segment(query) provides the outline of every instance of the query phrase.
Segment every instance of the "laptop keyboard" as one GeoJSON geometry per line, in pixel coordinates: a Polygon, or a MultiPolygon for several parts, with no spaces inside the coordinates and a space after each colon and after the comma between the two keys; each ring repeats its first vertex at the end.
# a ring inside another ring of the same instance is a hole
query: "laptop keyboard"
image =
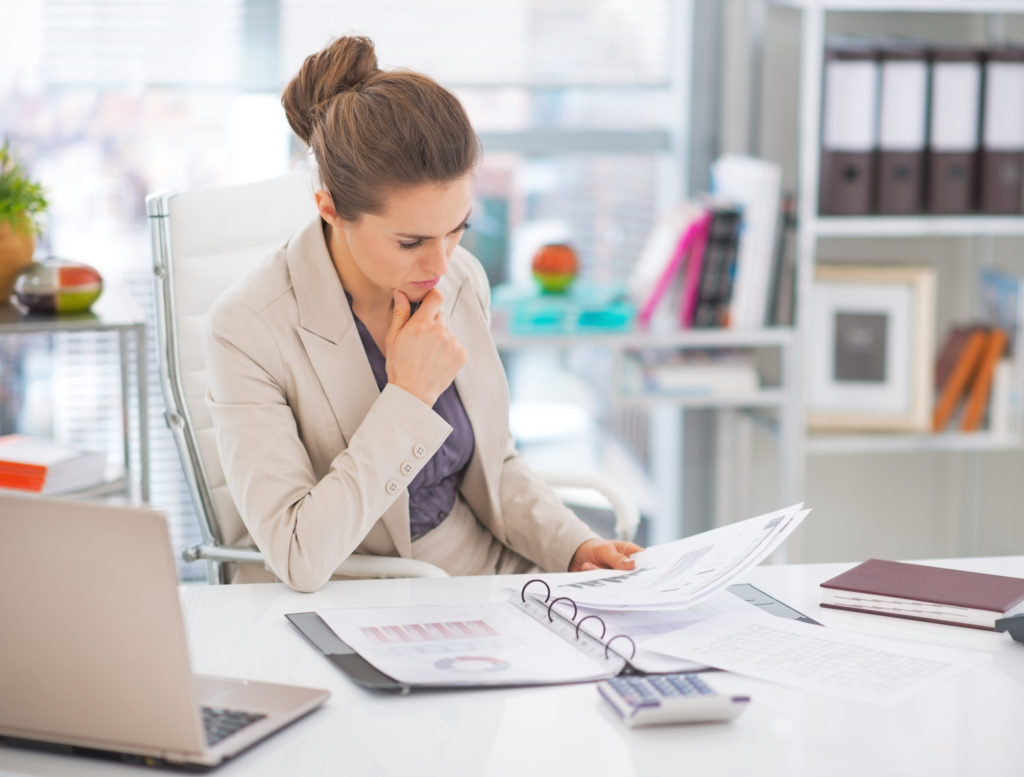
{"type": "Polygon", "coordinates": [[[212,746],[241,729],[267,716],[261,713],[254,713],[217,707],[204,706],[201,708],[204,727],[208,745],[212,746]]]}

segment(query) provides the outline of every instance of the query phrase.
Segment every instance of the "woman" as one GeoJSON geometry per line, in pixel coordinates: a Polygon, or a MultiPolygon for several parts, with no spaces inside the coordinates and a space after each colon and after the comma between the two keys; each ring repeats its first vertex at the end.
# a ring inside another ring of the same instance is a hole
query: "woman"
{"type": "Polygon", "coordinates": [[[269,569],[294,589],[316,590],[351,552],[418,557],[459,575],[609,567],[630,570],[637,545],[601,540],[557,499],[516,452],[508,430],[508,387],[489,329],[489,287],[479,262],[457,245],[471,215],[473,169],[479,157],[478,141],[457,98],[424,75],[406,71],[380,71],[370,39],[340,38],[307,59],[281,98],[291,127],[312,148],[322,186],[314,193],[319,216],[293,236],[280,251],[221,297],[211,311],[207,350],[210,379],[209,404],[229,490],[269,569]]]}

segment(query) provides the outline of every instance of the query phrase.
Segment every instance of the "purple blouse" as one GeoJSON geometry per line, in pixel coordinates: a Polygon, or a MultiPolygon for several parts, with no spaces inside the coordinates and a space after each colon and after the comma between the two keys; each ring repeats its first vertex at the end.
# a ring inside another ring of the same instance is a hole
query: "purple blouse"
{"type": "MultiPolygon", "coordinates": [[[[454,504],[462,474],[471,459],[475,442],[472,428],[453,382],[438,398],[432,409],[452,427],[452,432],[408,485],[411,536],[415,538],[439,525],[449,514],[454,504]]],[[[387,385],[385,358],[362,321],[353,312],[353,316],[374,377],[380,391],[387,385]]],[[[412,313],[418,308],[418,303],[413,303],[412,313]]],[[[351,308],[352,297],[346,292],[351,308]]]]}

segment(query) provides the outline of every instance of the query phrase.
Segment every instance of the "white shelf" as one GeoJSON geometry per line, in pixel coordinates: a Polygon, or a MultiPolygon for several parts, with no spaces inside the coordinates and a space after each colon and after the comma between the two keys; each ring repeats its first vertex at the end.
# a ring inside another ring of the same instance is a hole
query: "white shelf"
{"type": "Polygon", "coordinates": [[[803,10],[816,10],[838,12],[917,12],[940,13],[1024,13],[1024,3],[1020,0],[954,0],[768,0],[771,5],[787,7],[803,10]]]}
{"type": "MultiPolygon", "coordinates": [[[[126,476],[122,474],[110,475],[103,481],[90,486],[65,492],[55,493],[43,493],[42,496],[58,499],[86,500],[118,495],[127,495],[131,486],[126,476]]],[[[17,489],[0,488],[1,491],[29,495],[37,495],[37,492],[17,489]]]]}
{"type": "Polygon", "coordinates": [[[795,334],[791,328],[765,328],[744,330],[722,329],[696,329],[662,332],[631,331],[610,333],[594,332],[558,334],[518,334],[505,331],[494,331],[493,336],[499,350],[545,347],[554,348],[565,348],[595,346],[623,349],[785,347],[794,342],[795,334]]]}
{"type": "Polygon", "coordinates": [[[989,215],[939,216],[877,216],[817,217],[806,228],[817,237],[891,237],[1020,236],[1024,235],[1024,217],[1016,215],[1000,216],[989,215]]]}
{"type": "Polygon", "coordinates": [[[1024,449],[1024,439],[1018,436],[995,435],[985,432],[965,433],[949,432],[938,434],[927,433],[919,434],[862,434],[808,435],[805,445],[806,453],[816,455],[856,455],[885,453],[1014,451],[1024,449]]]}
{"type": "Polygon", "coordinates": [[[622,393],[616,395],[616,402],[626,405],[646,407],[660,405],[671,405],[675,407],[716,408],[749,408],[768,407],[781,408],[787,400],[786,393],[780,389],[764,389],[753,393],[721,394],[688,394],[684,392],[650,392],[642,394],[622,393]]]}

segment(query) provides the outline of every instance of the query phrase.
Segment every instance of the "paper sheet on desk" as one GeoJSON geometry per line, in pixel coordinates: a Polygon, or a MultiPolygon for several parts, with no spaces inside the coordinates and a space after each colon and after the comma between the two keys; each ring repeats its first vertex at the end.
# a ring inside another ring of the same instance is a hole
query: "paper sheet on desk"
{"type": "MultiPolygon", "coordinates": [[[[601,637],[603,623],[605,640],[616,634],[628,635],[636,647],[636,654],[629,660],[633,666],[643,672],[657,673],[697,671],[709,668],[707,664],[650,651],[645,647],[649,642],[663,635],[685,629],[710,618],[729,612],[743,612],[756,607],[727,591],[720,591],[698,604],[685,609],[630,611],[593,610],[582,606],[578,608],[577,622],[589,615],[596,615],[601,622],[591,619],[581,622],[581,629],[596,637],[601,637]]],[[[613,643],[612,649],[626,648],[613,643]]]]}
{"type": "Polygon", "coordinates": [[[760,612],[736,611],[713,617],[686,629],[661,636],[646,643],[645,650],[704,663],[722,669],[802,689],[878,704],[894,704],[989,659],[985,654],[919,643],[911,643],[843,631],[770,616],[760,612]]]}
{"type": "Polygon", "coordinates": [[[400,682],[419,685],[466,686],[505,685],[584,681],[609,676],[609,668],[578,650],[562,637],[502,602],[473,605],[428,605],[408,607],[318,609],[319,616],[343,641],[381,671],[400,682]]]}
{"type": "Polygon", "coordinates": [[[778,547],[810,512],[798,504],[787,508],[724,526],[679,540],[650,547],[634,555],[635,569],[626,573],[614,572],[560,585],[555,590],[554,596],[569,596],[578,604],[605,610],[679,609],[691,606],[721,590],[743,572],[757,564],[778,547]]]}

